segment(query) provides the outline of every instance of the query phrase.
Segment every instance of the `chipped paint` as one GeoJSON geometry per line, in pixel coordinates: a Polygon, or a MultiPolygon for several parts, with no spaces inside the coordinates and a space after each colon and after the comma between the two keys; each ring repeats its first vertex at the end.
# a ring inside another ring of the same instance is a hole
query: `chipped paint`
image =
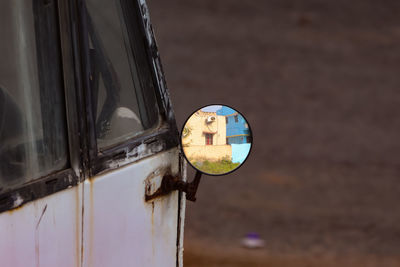
{"type": "Polygon", "coordinates": [[[158,168],[149,174],[144,181],[145,187],[145,198],[154,194],[155,194],[162,184],[163,177],[167,174],[171,174],[171,170],[170,166],[165,166],[158,168]]]}
{"type": "MultiPolygon", "coordinates": [[[[107,167],[106,167],[104,172],[108,172],[108,171],[113,170],[131,163],[138,161],[151,155],[153,155],[165,149],[165,143],[158,141],[156,141],[150,144],[142,143],[139,145],[135,147],[130,150],[126,149],[124,154],[126,154],[124,158],[117,159],[113,159],[106,162],[107,167]]],[[[102,174],[103,172],[102,172],[98,174],[102,174]]]]}
{"type": "Polygon", "coordinates": [[[20,206],[24,201],[22,197],[21,197],[19,193],[17,193],[13,196],[14,200],[13,203],[13,207],[11,208],[16,208],[20,206]]]}

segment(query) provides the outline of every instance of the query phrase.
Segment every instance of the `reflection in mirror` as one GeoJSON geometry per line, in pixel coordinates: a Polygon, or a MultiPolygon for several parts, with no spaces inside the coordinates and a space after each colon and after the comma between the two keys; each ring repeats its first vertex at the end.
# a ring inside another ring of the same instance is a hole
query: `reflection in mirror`
{"type": "Polygon", "coordinates": [[[252,134],[248,123],[242,115],[237,111],[227,106],[219,105],[211,105],[202,108],[193,113],[187,120],[183,128],[181,135],[181,142],[185,157],[193,167],[202,172],[211,175],[221,175],[226,174],[238,168],[247,158],[252,145],[252,134]]]}

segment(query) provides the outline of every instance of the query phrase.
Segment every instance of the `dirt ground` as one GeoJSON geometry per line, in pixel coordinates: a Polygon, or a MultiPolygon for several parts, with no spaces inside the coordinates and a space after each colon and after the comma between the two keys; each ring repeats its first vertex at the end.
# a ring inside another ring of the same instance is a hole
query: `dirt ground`
{"type": "Polygon", "coordinates": [[[307,1],[269,0],[240,1],[236,0],[148,0],[151,15],[179,128],[192,112],[201,106],[218,103],[230,105],[243,113],[252,128],[254,145],[249,158],[239,170],[225,177],[206,177],[200,185],[196,203],[188,203],[185,233],[185,266],[400,266],[400,99],[400,1],[390,0],[382,2],[369,0],[311,0],[307,1]],[[257,232],[266,242],[265,248],[258,250],[247,250],[240,247],[240,239],[249,232],[257,232]]]}

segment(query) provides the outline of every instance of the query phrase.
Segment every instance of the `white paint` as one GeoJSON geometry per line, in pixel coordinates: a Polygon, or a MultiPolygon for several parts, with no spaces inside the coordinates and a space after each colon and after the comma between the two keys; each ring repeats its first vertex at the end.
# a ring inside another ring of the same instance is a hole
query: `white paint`
{"type": "MultiPolygon", "coordinates": [[[[178,208],[178,190],[156,199],[152,202],[145,202],[144,198],[145,190],[145,179],[152,173],[158,182],[166,169],[170,168],[173,175],[178,172],[178,148],[176,148],[138,161],[86,181],[76,186],[26,204],[16,209],[0,213],[0,266],[24,267],[29,266],[51,267],[56,266],[63,267],[82,266],[86,267],[141,266],[176,266],[177,254],[182,267],[184,213],[185,201],[184,196],[180,203],[182,211],[179,215],[178,208]],[[178,230],[181,232],[177,248],[178,230]],[[178,229],[178,216],[182,226],[178,229]],[[81,253],[83,239],[83,258],[81,253]],[[84,206],[82,219],[82,204],[84,206]]],[[[22,200],[19,196],[14,203],[18,207],[22,200]]]]}
{"type": "Polygon", "coordinates": [[[83,263],[83,267],[144,266],[161,266],[165,267],[176,266],[178,222],[178,190],[164,196],[156,199],[152,202],[145,202],[146,177],[154,176],[155,181],[164,174],[163,170],[171,168],[172,174],[178,173],[178,149],[176,148],[133,163],[84,182],[84,204],[83,241],[83,263]]]}
{"type": "Polygon", "coordinates": [[[28,203],[17,209],[1,213],[0,218],[0,266],[9,267],[22,267],[33,266],[48,267],[53,266],[64,267],[79,266],[81,241],[81,236],[82,184],[38,200],[28,203]]]}
{"type": "MultiPolygon", "coordinates": [[[[184,230],[185,220],[186,200],[186,193],[183,192],[182,194],[180,206],[180,214],[179,212],[180,218],[180,227],[179,231],[180,231],[179,235],[178,250],[178,261],[179,267],[183,267],[183,260],[184,246],[183,248],[184,242],[184,230]]],[[[182,179],[187,182],[187,161],[183,159],[182,155],[183,162],[182,163],[182,179]]]]}

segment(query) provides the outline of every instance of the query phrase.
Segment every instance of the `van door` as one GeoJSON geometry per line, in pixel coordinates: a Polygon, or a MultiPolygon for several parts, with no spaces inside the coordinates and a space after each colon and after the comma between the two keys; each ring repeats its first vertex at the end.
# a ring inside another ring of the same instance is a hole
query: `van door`
{"type": "Polygon", "coordinates": [[[0,2],[0,160],[0,265],[17,267],[34,266],[81,266],[82,186],[80,182],[80,164],[78,132],[75,123],[77,122],[75,100],[66,105],[66,99],[71,100],[75,98],[74,90],[65,87],[60,39],[60,33],[58,25],[58,9],[56,0],[43,1],[31,0],[5,0],[0,2]]]}
{"type": "Polygon", "coordinates": [[[81,47],[84,57],[83,65],[85,79],[89,144],[90,178],[84,181],[83,194],[83,266],[177,266],[178,256],[181,197],[177,191],[151,201],[145,201],[145,192],[157,189],[164,175],[178,175],[180,170],[178,133],[161,74],[159,60],[154,46],[149,41],[154,42],[146,27],[148,20],[143,18],[144,4],[126,0],[85,0],[80,7],[81,27],[81,47]]]}

